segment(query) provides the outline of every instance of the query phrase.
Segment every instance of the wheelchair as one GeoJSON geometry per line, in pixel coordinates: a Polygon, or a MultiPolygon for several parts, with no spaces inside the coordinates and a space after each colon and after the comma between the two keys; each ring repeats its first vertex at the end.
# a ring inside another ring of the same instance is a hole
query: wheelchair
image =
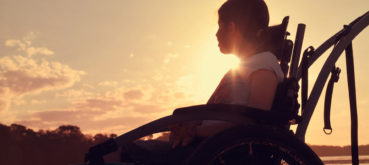
{"type": "Polygon", "coordinates": [[[331,97],[334,82],[338,81],[339,69],[336,68],[335,63],[344,50],[346,57],[352,128],[351,148],[352,152],[352,164],[358,164],[357,123],[355,84],[353,60],[352,41],[359,33],[369,25],[369,11],[349,24],[326,41],[316,49],[310,47],[306,49],[300,63],[300,57],[305,28],[305,24],[299,24],[297,30],[295,41],[287,39],[288,35],[287,28],[289,17],[285,17],[280,25],[274,26],[274,30],[278,31],[273,38],[273,43],[279,44],[273,52],[277,57],[285,76],[284,81],[279,84],[271,112],[238,105],[216,104],[190,106],[174,110],[173,114],[156,120],[128,132],[118,137],[92,147],[86,155],[85,162],[92,165],[104,165],[103,155],[116,151],[120,146],[151,134],[169,131],[168,126],[185,122],[207,120],[217,120],[233,123],[237,125],[202,141],[192,153],[188,155],[185,161],[175,164],[196,165],[206,165],[269,164],[318,165],[323,163],[320,159],[304,141],[306,130],[327,79],[331,75],[327,88],[324,113],[325,129],[330,131],[330,109],[331,97]],[[323,66],[309,96],[308,94],[308,68],[326,51],[333,46],[332,51],[323,66]],[[296,132],[289,130],[290,124],[297,124],[296,132]],[[298,99],[299,89],[301,92],[301,107],[298,99]],[[301,80],[301,88],[298,86],[301,80]]]}

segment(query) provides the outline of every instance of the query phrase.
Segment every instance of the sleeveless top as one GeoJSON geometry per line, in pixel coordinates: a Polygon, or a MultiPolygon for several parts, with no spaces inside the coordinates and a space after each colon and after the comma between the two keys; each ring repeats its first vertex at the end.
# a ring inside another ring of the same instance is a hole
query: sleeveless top
{"type": "Polygon", "coordinates": [[[268,70],[274,72],[277,78],[278,82],[283,82],[284,75],[281,69],[277,59],[272,52],[262,52],[251,56],[243,60],[238,68],[229,70],[224,76],[220,82],[218,86],[206,104],[232,104],[243,105],[248,106],[248,100],[250,92],[249,84],[250,82],[250,75],[254,72],[260,70],[268,70]]]}
{"type": "MultiPolygon", "coordinates": [[[[247,106],[250,92],[249,84],[250,80],[249,78],[252,73],[259,70],[268,70],[274,72],[276,76],[279,83],[283,81],[284,75],[282,70],[278,62],[278,60],[272,52],[267,51],[255,54],[241,61],[240,66],[236,69],[232,69],[226,73],[220,82],[218,86],[206,104],[229,104],[242,105],[247,106]]],[[[201,126],[206,126],[211,125],[217,123],[224,123],[223,121],[209,120],[204,120],[201,126]]]]}

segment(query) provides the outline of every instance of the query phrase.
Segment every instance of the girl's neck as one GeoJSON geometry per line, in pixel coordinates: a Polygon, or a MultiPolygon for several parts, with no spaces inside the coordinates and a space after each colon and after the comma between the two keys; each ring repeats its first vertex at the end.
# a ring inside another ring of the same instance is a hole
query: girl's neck
{"type": "Polygon", "coordinates": [[[245,60],[251,56],[252,56],[256,54],[264,51],[260,45],[252,44],[242,44],[242,46],[240,46],[238,50],[235,54],[241,59],[239,60],[245,60]]]}

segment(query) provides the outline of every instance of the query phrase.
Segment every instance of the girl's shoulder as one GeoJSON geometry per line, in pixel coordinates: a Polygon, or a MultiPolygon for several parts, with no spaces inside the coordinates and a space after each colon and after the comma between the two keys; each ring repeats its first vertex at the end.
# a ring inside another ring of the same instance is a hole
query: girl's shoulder
{"type": "Polygon", "coordinates": [[[242,61],[241,60],[242,66],[247,67],[253,67],[268,66],[279,65],[278,63],[278,59],[276,57],[272,52],[267,51],[265,52],[258,53],[247,58],[246,60],[242,61]]]}
{"type": "Polygon", "coordinates": [[[245,60],[241,62],[240,70],[244,73],[245,73],[244,76],[248,77],[254,72],[258,70],[268,70],[274,72],[279,82],[283,81],[284,75],[276,57],[272,52],[266,51],[268,52],[262,52],[251,56],[245,60]]]}

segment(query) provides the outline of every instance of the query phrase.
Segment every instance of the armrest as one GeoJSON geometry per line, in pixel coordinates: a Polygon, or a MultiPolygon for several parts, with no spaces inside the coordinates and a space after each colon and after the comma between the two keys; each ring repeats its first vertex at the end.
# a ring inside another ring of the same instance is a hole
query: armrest
{"type": "Polygon", "coordinates": [[[244,116],[253,119],[271,124],[288,124],[290,120],[294,119],[292,115],[283,113],[284,112],[277,112],[272,110],[268,111],[264,110],[240,105],[224,104],[205,104],[203,105],[199,105],[180,108],[174,110],[173,115],[181,115],[196,114],[196,112],[201,111],[209,111],[219,113],[219,115],[226,114],[231,114],[244,116]]]}
{"type": "Polygon", "coordinates": [[[101,144],[95,146],[90,149],[85,158],[85,162],[103,162],[102,156],[108,153],[115,151],[118,148],[116,147],[121,145],[147,135],[168,130],[169,125],[183,122],[201,120],[217,120],[224,121],[233,122],[237,124],[246,125],[257,122],[275,125],[288,124],[289,118],[288,116],[283,114],[244,106],[227,104],[211,104],[207,105],[199,105],[181,108],[174,110],[173,115],[167,116],[148,123],[126,133],[121,135],[115,139],[111,139],[101,144]]]}

